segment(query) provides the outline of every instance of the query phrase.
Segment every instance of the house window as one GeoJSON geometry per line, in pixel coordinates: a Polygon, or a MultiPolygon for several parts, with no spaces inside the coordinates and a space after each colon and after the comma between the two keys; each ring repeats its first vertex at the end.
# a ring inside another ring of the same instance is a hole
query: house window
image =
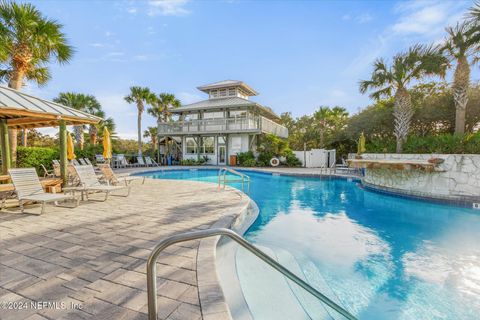
{"type": "Polygon", "coordinates": [[[201,153],[208,154],[213,154],[215,153],[215,149],[214,146],[215,146],[214,142],[214,138],[213,136],[211,137],[202,137],[201,139],[202,143],[201,148],[201,153]]]}
{"type": "Polygon", "coordinates": [[[228,91],[228,96],[236,96],[236,88],[229,88],[228,91]]]}
{"type": "Polygon", "coordinates": [[[186,140],[186,154],[196,154],[197,152],[197,143],[195,139],[191,137],[187,137],[186,140]]]}
{"type": "Polygon", "coordinates": [[[223,118],[223,112],[206,112],[203,114],[203,118],[206,119],[223,118]]]}
{"type": "Polygon", "coordinates": [[[188,114],[185,114],[184,121],[187,121],[194,120],[198,119],[198,114],[196,113],[192,113],[188,114]]]}
{"type": "Polygon", "coordinates": [[[245,110],[233,110],[235,111],[230,111],[229,113],[231,118],[233,118],[246,117],[247,115],[247,111],[245,110]]]}

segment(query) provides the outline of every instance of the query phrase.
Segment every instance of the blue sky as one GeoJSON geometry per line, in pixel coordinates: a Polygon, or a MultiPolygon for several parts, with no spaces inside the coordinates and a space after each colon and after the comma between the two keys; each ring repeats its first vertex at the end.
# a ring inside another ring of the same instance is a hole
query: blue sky
{"type": "MultiPolygon", "coordinates": [[[[204,99],[205,95],[197,90],[196,86],[226,79],[244,80],[261,94],[252,100],[271,107],[278,113],[289,111],[295,116],[312,113],[319,105],[344,106],[353,114],[370,103],[369,97],[358,93],[358,81],[368,77],[372,61],[379,56],[387,58],[415,43],[440,42],[444,36],[444,27],[461,19],[474,1],[235,1],[194,1],[182,0],[160,1],[31,1],[46,15],[63,23],[70,42],[77,50],[72,62],[65,66],[52,66],[53,79],[44,87],[29,84],[25,90],[50,100],[63,90],[93,94],[99,99],[108,115],[115,119],[119,136],[126,138],[136,138],[136,109],[122,100],[132,85],[147,86],[156,92],[172,92],[185,104],[204,99]]],[[[145,113],[143,128],[155,125],[155,119],[145,113]]]]}

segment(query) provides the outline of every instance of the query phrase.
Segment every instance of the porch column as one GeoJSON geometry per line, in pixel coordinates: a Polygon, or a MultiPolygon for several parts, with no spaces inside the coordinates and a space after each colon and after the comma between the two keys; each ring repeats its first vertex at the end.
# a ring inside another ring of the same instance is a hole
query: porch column
{"type": "Polygon", "coordinates": [[[197,161],[201,160],[200,159],[200,149],[201,137],[199,136],[197,136],[197,161]]]}
{"type": "Polygon", "coordinates": [[[229,164],[229,151],[228,153],[229,145],[229,136],[227,133],[225,136],[225,157],[226,155],[225,163],[228,167],[229,164]]]}
{"type": "Polygon", "coordinates": [[[1,119],[0,122],[0,139],[2,163],[2,174],[6,175],[7,173],[8,175],[8,170],[11,166],[11,162],[10,149],[8,132],[7,121],[6,119],[1,119]]]}
{"type": "Polygon", "coordinates": [[[60,120],[59,125],[60,150],[60,167],[61,177],[63,181],[64,186],[66,185],[68,176],[67,175],[67,164],[68,166],[67,159],[67,137],[66,124],[64,120],[60,120]]]}

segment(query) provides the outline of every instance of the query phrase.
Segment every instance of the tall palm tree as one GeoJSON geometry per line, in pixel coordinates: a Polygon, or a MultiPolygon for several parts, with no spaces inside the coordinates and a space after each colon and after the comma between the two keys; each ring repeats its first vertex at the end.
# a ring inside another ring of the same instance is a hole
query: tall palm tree
{"type": "MultiPolygon", "coordinates": [[[[94,96],[78,93],[68,92],[60,93],[53,101],[73,108],[82,111],[101,116],[105,114],[101,110],[101,106],[94,96]]],[[[75,139],[79,148],[83,151],[84,145],[84,135],[85,125],[74,125],[74,131],[75,139]]]]}
{"type": "MultiPolygon", "coordinates": [[[[91,95],[87,95],[89,96],[86,96],[86,100],[85,111],[88,113],[101,118],[104,119],[105,117],[105,113],[102,109],[101,105],[95,97],[91,95]]],[[[90,144],[95,145],[97,144],[98,128],[98,124],[90,124],[88,129],[90,141],[90,144]]]]}
{"type": "MultiPolygon", "coordinates": [[[[60,64],[66,63],[71,59],[74,50],[69,44],[62,30],[63,26],[56,21],[46,17],[32,5],[27,3],[16,3],[12,1],[0,1],[0,63],[6,67],[0,71],[0,80],[8,82],[8,86],[19,91],[26,80],[35,82],[40,85],[45,84],[51,77],[47,63],[53,59],[60,64]]],[[[17,129],[9,129],[10,136],[12,160],[16,161],[17,135],[17,129]]]]}
{"type": "Polygon", "coordinates": [[[155,101],[155,96],[148,88],[144,87],[132,86],[134,87],[130,87],[130,94],[123,99],[129,103],[135,103],[137,108],[138,115],[137,119],[138,141],[138,155],[141,156],[142,154],[142,130],[141,126],[142,114],[145,109],[145,104],[150,104],[155,101]]]}
{"type": "Polygon", "coordinates": [[[174,94],[166,93],[160,93],[152,103],[152,107],[147,110],[148,113],[157,118],[157,121],[161,121],[168,122],[171,118],[171,114],[170,110],[173,108],[178,108],[181,104],[180,100],[176,98],[174,94]]]}
{"type": "Polygon", "coordinates": [[[319,135],[319,146],[320,148],[324,148],[325,144],[325,135],[327,128],[328,120],[331,115],[331,111],[329,107],[320,107],[319,109],[314,112],[313,117],[315,122],[315,126],[316,130],[319,135]]]}
{"type": "Polygon", "coordinates": [[[158,128],[159,127],[148,127],[147,130],[144,131],[143,137],[148,138],[150,138],[153,146],[153,151],[155,151],[157,147],[158,128]]]}
{"type": "MultiPolygon", "coordinates": [[[[170,109],[177,108],[181,106],[180,100],[176,98],[174,94],[166,93],[161,93],[153,100],[152,107],[147,110],[149,114],[157,118],[157,122],[167,122],[171,120],[171,114],[170,109]]],[[[170,154],[169,145],[169,138],[165,136],[166,155],[170,154]]],[[[163,160],[166,161],[166,156],[163,160]]]]}
{"type": "Polygon", "coordinates": [[[405,52],[394,56],[392,63],[390,66],[382,59],[377,59],[374,63],[374,68],[370,80],[366,80],[360,81],[360,92],[364,93],[372,89],[377,90],[370,94],[370,97],[377,100],[382,98],[391,96],[394,92],[394,134],[397,141],[396,152],[401,154],[403,145],[408,134],[412,117],[414,112],[410,95],[408,91],[409,84],[414,80],[419,80],[426,76],[438,75],[444,77],[446,69],[448,65],[448,59],[442,55],[440,51],[437,47],[429,46],[415,45],[405,52]]]}
{"type": "Polygon", "coordinates": [[[473,55],[475,50],[478,46],[478,40],[475,34],[474,28],[468,23],[464,22],[462,23],[457,23],[455,27],[450,27],[446,28],[448,36],[442,48],[442,52],[444,52],[449,59],[456,62],[456,66],[452,86],[456,112],[455,119],[455,134],[463,134],[465,130],[465,123],[466,109],[468,101],[468,91],[470,84],[470,64],[476,62],[476,58],[469,62],[469,58],[473,55]]]}

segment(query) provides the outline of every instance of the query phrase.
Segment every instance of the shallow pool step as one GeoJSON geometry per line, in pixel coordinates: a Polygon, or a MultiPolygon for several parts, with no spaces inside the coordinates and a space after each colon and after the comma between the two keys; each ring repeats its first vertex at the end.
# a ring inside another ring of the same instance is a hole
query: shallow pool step
{"type": "MultiPolygon", "coordinates": [[[[308,283],[325,295],[337,304],[342,307],[348,311],[350,311],[345,305],[338,297],[327,282],[323,276],[321,272],[314,263],[310,260],[307,259],[301,263],[302,269],[308,283]]],[[[344,320],[345,318],[341,315],[332,309],[328,307],[326,307],[329,313],[333,319],[338,320],[344,320]]]]}
{"type": "MultiPolygon", "coordinates": [[[[311,319],[316,320],[335,319],[330,315],[335,312],[318,299],[291,281],[287,280],[290,287],[297,299],[311,319]]],[[[300,278],[308,283],[325,295],[333,300],[330,295],[324,291],[323,292],[324,286],[319,287],[313,284],[307,279],[298,262],[292,254],[286,250],[278,248],[273,248],[278,261],[284,266],[300,278]]]]}
{"type": "MultiPolygon", "coordinates": [[[[237,273],[245,299],[252,314],[254,319],[265,319],[288,320],[292,319],[299,320],[310,320],[311,318],[305,311],[290,288],[283,275],[276,271],[252,254],[248,252],[243,248],[239,248],[236,255],[237,273]]],[[[276,258],[272,250],[265,247],[260,247],[260,249],[272,257],[276,258]]]]}

